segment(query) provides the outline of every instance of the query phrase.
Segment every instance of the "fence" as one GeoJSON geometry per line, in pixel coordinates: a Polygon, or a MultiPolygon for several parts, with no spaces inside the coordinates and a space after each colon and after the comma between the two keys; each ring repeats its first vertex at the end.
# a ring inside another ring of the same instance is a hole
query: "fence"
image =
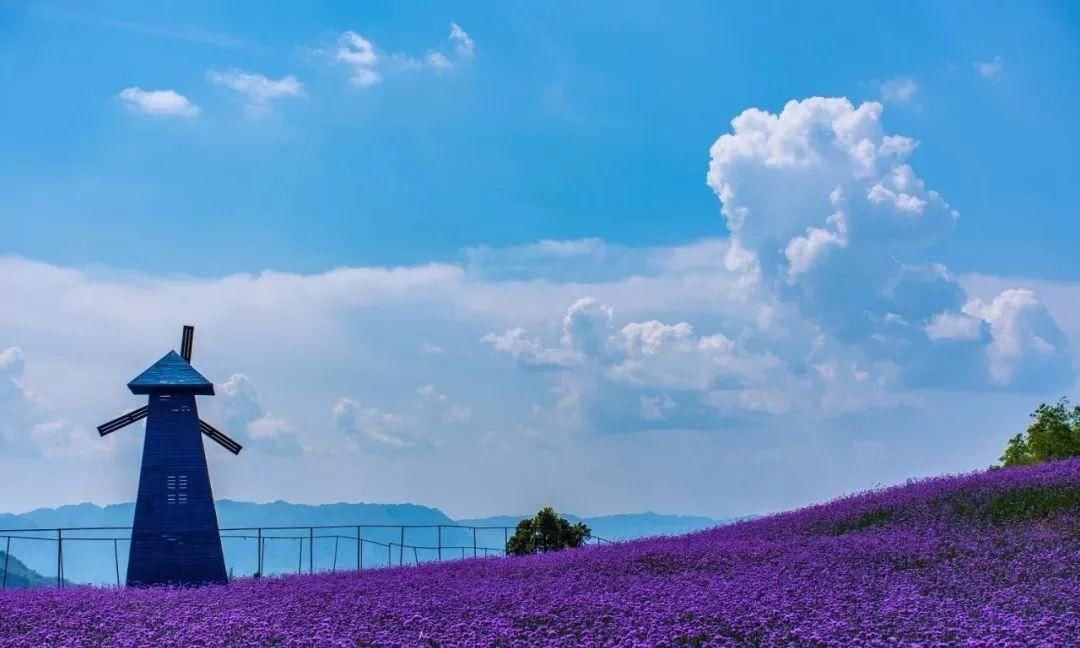
{"type": "MultiPolygon", "coordinates": [[[[239,527],[220,528],[220,535],[230,578],[235,576],[315,573],[381,568],[506,554],[506,544],[516,527],[506,526],[412,525],[354,524],[338,525],[239,527]]],[[[16,559],[39,574],[55,574],[55,586],[60,588],[73,583],[121,586],[122,562],[126,563],[132,527],[66,527],[47,529],[0,529],[0,546],[5,552],[0,569],[0,589],[8,589],[12,563],[16,559]],[[104,550],[72,555],[73,549],[89,546],[104,550]],[[21,552],[18,557],[12,555],[13,546],[21,552]],[[75,573],[69,577],[68,570],[75,566],[75,573]]],[[[589,535],[586,542],[611,543],[606,539],[589,535]]]]}

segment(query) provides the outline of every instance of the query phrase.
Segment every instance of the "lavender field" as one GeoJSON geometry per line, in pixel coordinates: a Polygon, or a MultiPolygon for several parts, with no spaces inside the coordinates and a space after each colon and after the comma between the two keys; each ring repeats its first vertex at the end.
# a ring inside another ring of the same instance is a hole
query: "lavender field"
{"type": "Polygon", "coordinates": [[[84,589],[11,591],[0,594],[0,646],[568,646],[591,645],[630,646],[1067,646],[1080,641],[1080,459],[1037,466],[926,480],[686,536],[630,542],[528,558],[488,558],[365,572],[238,581],[228,586],[197,589],[84,589]]]}

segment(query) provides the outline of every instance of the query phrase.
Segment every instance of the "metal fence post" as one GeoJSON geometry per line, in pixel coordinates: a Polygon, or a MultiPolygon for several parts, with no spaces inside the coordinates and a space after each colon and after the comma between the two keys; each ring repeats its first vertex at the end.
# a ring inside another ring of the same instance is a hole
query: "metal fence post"
{"type": "Polygon", "coordinates": [[[405,527],[401,525],[400,530],[400,534],[399,557],[399,566],[403,564],[403,556],[405,533],[405,527]]]}
{"type": "Polygon", "coordinates": [[[387,544],[388,560],[387,566],[389,567],[392,566],[392,546],[393,542],[387,544]]]}
{"type": "Polygon", "coordinates": [[[263,547],[262,528],[259,528],[257,534],[257,573],[260,577],[263,576],[263,547]]]}
{"type": "Polygon", "coordinates": [[[118,558],[118,540],[114,538],[113,540],[114,548],[114,562],[116,577],[117,586],[119,589],[120,585],[119,567],[118,558]]]}
{"type": "Polygon", "coordinates": [[[309,527],[309,573],[312,574],[314,573],[313,569],[314,561],[314,538],[313,527],[309,527]]]}
{"type": "Polygon", "coordinates": [[[62,589],[63,577],[63,544],[62,529],[57,529],[58,543],[57,566],[57,587],[62,589]]]}
{"type": "Polygon", "coordinates": [[[443,526],[439,524],[438,529],[438,540],[437,544],[438,548],[438,561],[441,562],[442,560],[442,534],[443,526]]]}
{"type": "Polygon", "coordinates": [[[473,545],[474,558],[477,557],[477,531],[476,527],[472,527],[473,545]]]}
{"type": "Polygon", "coordinates": [[[297,573],[298,575],[302,573],[302,567],[303,545],[303,537],[298,538],[299,542],[298,564],[298,568],[297,573]]]}
{"type": "Polygon", "coordinates": [[[335,549],[332,564],[332,573],[336,573],[336,568],[338,553],[339,544],[340,536],[335,534],[335,549]]]}
{"type": "Polygon", "coordinates": [[[508,554],[508,542],[509,536],[508,531],[508,527],[503,527],[504,533],[504,542],[503,551],[504,555],[508,554]]]}
{"type": "Polygon", "coordinates": [[[8,574],[8,568],[10,556],[11,537],[9,535],[6,539],[6,546],[4,564],[4,570],[2,584],[2,589],[6,589],[6,586],[8,574]]]}
{"type": "Polygon", "coordinates": [[[361,535],[361,527],[358,526],[356,529],[357,549],[357,570],[360,571],[362,570],[362,559],[363,545],[361,535]]]}

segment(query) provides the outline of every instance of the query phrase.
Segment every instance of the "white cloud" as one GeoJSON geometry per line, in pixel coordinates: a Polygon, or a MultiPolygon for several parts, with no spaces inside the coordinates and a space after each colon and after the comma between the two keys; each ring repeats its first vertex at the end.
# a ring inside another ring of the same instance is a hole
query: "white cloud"
{"type": "Polygon", "coordinates": [[[440,432],[467,424],[472,417],[472,409],[465,404],[453,401],[431,384],[425,384],[415,390],[416,397],[400,412],[393,412],[374,407],[364,406],[352,398],[340,397],[331,410],[334,428],[348,438],[356,441],[368,448],[403,450],[413,448],[429,448],[441,445],[440,432]]]}
{"type": "Polygon", "coordinates": [[[930,340],[979,340],[984,336],[985,320],[962,313],[943,312],[935,315],[930,323],[924,327],[930,340]]]}
{"type": "MultiPolygon", "coordinates": [[[[827,415],[911,403],[904,389],[927,384],[962,387],[1000,385],[1023,390],[1038,382],[1061,384],[1069,358],[1053,319],[1035,317],[1041,306],[1020,304],[1003,293],[1008,308],[966,306],[966,293],[941,265],[918,262],[918,252],[951,229],[957,213],[917,175],[907,160],[918,144],[910,137],[886,134],[881,125],[882,106],[872,102],[856,107],[845,99],[813,98],[787,104],[778,116],[751,108],[733,120],[733,133],[719,138],[713,148],[708,181],[719,197],[733,238],[726,247],[710,251],[714,261],[657,265],[657,272],[686,272],[699,267],[724,278],[744,302],[741,316],[732,315],[733,334],[697,335],[689,321],[633,320],[616,327],[613,309],[592,298],[576,299],[562,319],[559,344],[550,344],[518,327],[483,338],[496,350],[512,355],[521,366],[556,370],[554,417],[588,423],[587,413],[619,408],[630,399],[638,416],[659,422],[669,417],[653,405],[675,395],[672,409],[685,424],[687,404],[706,402],[714,407],[778,415],[793,411],[827,415]],[[1013,365],[1029,363],[1028,357],[1042,359],[1038,370],[1013,371],[1013,365]],[[800,331],[813,345],[790,342],[780,337],[800,331]]],[[[520,265],[533,271],[611,254],[602,241],[588,240],[561,244],[541,243],[498,254],[483,248],[469,255],[474,264],[520,265]]],[[[628,257],[640,273],[655,257],[628,257]]]]}
{"type": "Polygon", "coordinates": [[[226,71],[212,71],[207,74],[212,83],[226,86],[244,96],[246,101],[245,110],[253,114],[265,114],[269,109],[269,105],[272,101],[286,97],[301,97],[305,96],[303,85],[295,76],[288,75],[278,79],[274,79],[258,74],[233,69],[226,71]]]}
{"type": "Polygon", "coordinates": [[[603,355],[606,341],[612,318],[612,309],[601,304],[591,297],[585,297],[572,304],[563,320],[563,333],[562,342],[565,347],[587,357],[598,357],[603,355]]]}
{"type": "MultiPolygon", "coordinates": [[[[896,367],[899,382],[933,379],[970,384],[991,382],[1024,388],[1032,373],[1004,371],[1001,348],[1008,347],[1006,328],[993,326],[993,309],[962,309],[968,300],[962,287],[940,265],[922,263],[918,253],[950,230],[958,214],[917,175],[907,160],[917,142],[904,136],[885,134],[881,123],[882,105],[870,101],[857,107],[845,99],[812,98],[788,103],[778,115],[750,108],[732,121],[733,132],[720,137],[713,146],[707,180],[719,198],[732,235],[731,248],[750,258],[741,263],[749,277],[781,301],[795,305],[803,318],[835,340],[851,346],[868,364],[887,362],[896,367]],[[930,370],[945,343],[953,343],[948,352],[956,355],[951,376],[930,370]],[[979,353],[988,353],[998,360],[978,361],[979,353]]],[[[1029,351],[1040,347],[1043,336],[1026,335],[1015,341],[1029,351]]],[[[1054,345],[1046,352],[1059,367],[1064,361],[1064,348],[1054,345]]],[[[1057,326],[1050,320],[1044,322],[1048,337],[1057,326]]]]}
{"type": "Polygon", "coordinates": [[[28,430],[37,408],[32,395],[23,387],[22,383],[25,361],[21,347],[9,347],[0,352],[0,410],[3,414],[0,418],[0,447],[14,445],[19,441],[19,436],[28,430]]]}
{"type": "Polygon", "coordinates": [[[450,27],[450,39],[454,45],[455,50],[462,58],[473,58],[475,55],[475,42],[457,23],[451,22],[450,27]]]}
{"type": "Polygon", "coordinates": [[[21,391],[19,384],[19,380],[25,368],[25,359],[22,350],[18,347],[9,347],[0,352],[0,395],[14,394],[21,391]]]}
{"type": "Polygon", "coordinates": [[[352,73],[350,80],[353,84],[363,87],[368,87],[378,83],[383,79],[376,69],[378,58],[373,43],[359,34],[350,30],[341,34],[338,39],[337,60],[352,67],[352,73]]]}
{"type": "Polygon", "coordinates": [[[1002,73],[1004,66],[1004,62],[1001,56],[995,56],[993,59],[984,61],[977,61],[972,64],[977,73],[986,78],[996,78],[1002,73]]]}
{"type": "Polygon", "coordinates": [[[774,378],[773,372],[781,367],[776,357],[751,353],[739,347],[737,343],[722,333],[700,336],[696,335],[692,326],[685,322],[670,324],[654,321],[627,323],[609,342],[609,348],[616,350],[615,359],[606,370],[606,377],[617,383],[652,389],[681,389],[705,393],[722,386],[745,388],[753,385],[762,386],[774,378]]]}
{"type": "Polygon", "coordinates": [[[338,41],[339,48],[337,52],[337,60],[356,66],[374,67],[377,61],[377,57],[373,43],[355,32],[349,30],[340,35],[338,41]]]}
{"type": "Polygon", "coordinates": [[[527,338],[524,330],[520,328],[506,330],[502,333],[487,333],[480,341],[491,345],[496,351],[509,353],[512,357],[525,367],[540,368],[563,368],[580,364],[582,357],[570,349],[552,348],[545,348],[537,338],[527,338]]]}
{"type": "Polygon", "coordinates": [[[0,451],[9,455],[26,457],[41,456],[46,458],[65,457],[83,457],[108,454],[110,446],[100,441],[95,433],[92,437],[87,427],[72,424],[64,418],[56,415],[52,407],[24,386],[26,363],[23,351],[18,347],[9,347],[0,352],[0,433],[0,451]]]}
{"type": "Polygon", "coordinates": [[[560,370],[552,390],[557,396],[554,416],[577,427],[587,422],[585,409],[606,406],[597,398],[610,398],[636,404],[631,407],[640,419],[659,422],[679,407],[671,394],[681,391],[704,395],[711,390],[762,385],[775,378],[781,363],[774,357],[746,352],[721,332],[698,337],[688,322],[669,324],[655,320],[628,323],[616,330],[613,326],[614,310],[587,296],[572,303],[563,319],[560,346],[546,347],[537,338],[528,338],[522,329],[512,329],[501,335],[491,335],[485,339],[495,350],[514,356],[523,366],[536,366],[546,359],[542,367],[560,370]]]}
{"type": "Polygon", "coordinates": [[[334,427],[347,434],[354,435],[376,444],[382,444],[392,447],[412,447],[419,443],[414,439],[415,431],[408,428],[402,418],[398,415],[384,412],[376,408],[365,407],[350,398],[340,398],[332,409],[334,427]]]}
{"type": "Polygon", "coordinates": [[[964,307],[964,312],[974,317],[978,317],[989,323],[992,339],[987,349],[991,377],[996,384],[1008,385],[1021,376],[1033,381],[1055,383],[1070,374],[1064,335],[1032,290],[1008,289],[1003,291],[989,303],[975,298],[964,307]]]}
{"type": "Polygon", "coordinates": [[[425,70],[446,71],[475,56],[475,42],[457,23],[452,23],[449,39],[452,49],[449,53],[440,49],[430,49],[421,57],[398,52],[391,53],[386,56],[380,56],[378,49],[372,41],[351,30],[339,35],[335,57],[337,61],[349,66],[352,71],[350,81],[354,84],[363,87],[370,87],[382,81],[385,72],[409,72],[425,70]]]}
{"type": "Polygon", "coordinates": [[[435,51],[430,51],[425,57],[426,63],[433,68],[438,69],[445,69],[452,68],[454,65],[443,53],[435,51]]]}
{"type": "Polygon", "coordinates": [[[893,78],[881,83],[879,89],[882,100],[889,103],[895,103],[899,104],[910,103],[914,98],[918,90],[918,84],[910,77],[903,76],[893,78]]]}
{"type": "Polygon", "coordinates": [[[192,103],[184,96],[171,89],[165,90],[144,90],[139,87],[128,87],[120,92],[118,96],[129,110],[139,113],[156,116],[173,116],[191,118],[197,116],[200,112],[200,108],[192,103]]]}
{"type": "Polygon", "coordinates": [[[298,438],[289,422],[264,410],[259,393],[249,377],[241,373],[233,373],[217,390],[225,415],[225,424],[222,431],[234,438],[247,449],[261,451],[269,454],[286,455],[294,455],[300,453],[302,449],[298,438]]]}

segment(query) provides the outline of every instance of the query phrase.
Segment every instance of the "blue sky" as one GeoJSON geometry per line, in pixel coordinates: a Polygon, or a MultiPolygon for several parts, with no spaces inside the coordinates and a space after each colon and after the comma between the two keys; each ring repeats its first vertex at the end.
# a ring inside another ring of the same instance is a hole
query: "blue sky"
{"type": "Polygon", "coordinates": [[[0,403],[13,413],[0,429],[1,467],[25,487],[23,496],[0,493],[0,510],[80,500],[123,501],[133,495],[138,439],[96,440],[92,425],[135,404],[122,385],[172,345],[184,321],[199,326],[199,366],[220,388],[207,409],[252,449],[238,461],[212,458],[219,495],[250,499],[420,501],[462,516],[522,510],[548,502],[586,514],[645,509],[724,515],[782,508],[903,477],[987,466],[1038,400],[1075,392],[1080,175],[1076,163],[1080,14],[1072,3],[942,3],[797,5],[793,3],[531,3],[296,3],[256,13],[248,3],[0,3],[0,304],[0,403]],[[282,474],[326,477],[320,486],[297,486],[282,474]],[[524,476],[528,486],[508,493],[501,484],[524,476]]]}

